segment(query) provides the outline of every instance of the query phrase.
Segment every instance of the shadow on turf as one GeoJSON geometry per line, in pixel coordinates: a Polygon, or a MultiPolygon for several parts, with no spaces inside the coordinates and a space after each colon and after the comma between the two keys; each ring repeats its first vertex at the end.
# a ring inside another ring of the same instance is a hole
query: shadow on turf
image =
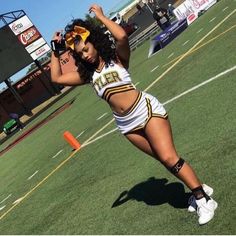
{"type": "Polygon", "coordinates": [[[129,190],[124,190],[112,205],[112,208],[119,206],[130,200],[142,201],[148,205],[159,205],[167,203],[176,208],[188,208],[188,200],[192,193],[186,193],[183,184],[178,182],[171,183],[167,184],[168,180],[164,178],[162,179],[157,179],[152,177],[145,181],[140,183],[136,185],[129,190]]]}

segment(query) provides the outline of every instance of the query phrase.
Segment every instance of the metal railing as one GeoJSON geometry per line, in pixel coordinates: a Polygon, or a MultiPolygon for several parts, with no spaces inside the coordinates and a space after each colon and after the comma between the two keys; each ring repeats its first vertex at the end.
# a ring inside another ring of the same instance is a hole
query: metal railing
{"type": "Polygon", "coordinates": [[[157,31],[159,27],[155,21],[153,24],[152,24],[147,28],[136,36],[129,41],[130,46],[131,50],[132,50],[136,49],[139,45],[140,44],[145,40],[150,37],[153,33],[157,31]]]}

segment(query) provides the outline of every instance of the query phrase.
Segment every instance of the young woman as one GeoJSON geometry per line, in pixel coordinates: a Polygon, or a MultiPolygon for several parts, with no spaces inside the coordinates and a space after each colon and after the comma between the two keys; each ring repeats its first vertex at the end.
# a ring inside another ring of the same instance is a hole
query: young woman
{"type": "MultiPolygon", "coordinates": [[[[99,26],[95,26],[90,22],[76,19],[66,26],[65,31],[65,39],[67,47],[71,52],[75,60],[78,70],[64,74],[62,74],[58,53],[53,51],[51,59],[51,77],[52,81],[60,84],[73,86],[91,83],[95,90],[98,96],[104,99],[110,106],[119,129],[131,143],[144,152],[160,161],[169,171],[186,184],[193,194],[193,200],[188,210],[193,211],[197,210],[199,217],[199,225],[207,223],[213,218],[217,203],[209,196],[213,193],[213,189],[208,186],[201,183],[193,170],[177,153],[173,141],[170,123],[166,112],[163,106],[156,98],[149,94],[137,90],[132,83],[128,69],[129,65],[130,53],[128,38],[124,30],[114,22],[110,20],[104,15],[101,7],[95,4],[90,7],[89,11],[94,13],[96,18],[110,31],[115,40],[115,45],[99,26]]],[[[61,37],[57,32],[54,36],[53,40],[61,41],[61,37]]]]}

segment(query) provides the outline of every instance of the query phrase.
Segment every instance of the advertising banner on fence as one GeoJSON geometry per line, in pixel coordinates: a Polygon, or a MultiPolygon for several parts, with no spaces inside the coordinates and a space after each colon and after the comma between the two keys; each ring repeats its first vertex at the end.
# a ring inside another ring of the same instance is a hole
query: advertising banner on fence
{"type": "Polygon", "coordinates": [[[186,18],[189,25],[197,19],[200,12],[208,9],[218,1],[216,0],[186,0],[175,9],[174,12],[175,15],[178,20],[182,20],[186,18]]]}
{"type": "Polygon", "coordinates": [[[184,20],[176,21],[170,25],[171,26],[166,29],[156,36],[151,40],[150,45],[148,57],[149,57],[153,54],[159,50],[163,48],[173,40],[180,34],[188,27],[187,21],[186,19],[182,19],[184,20]]]}

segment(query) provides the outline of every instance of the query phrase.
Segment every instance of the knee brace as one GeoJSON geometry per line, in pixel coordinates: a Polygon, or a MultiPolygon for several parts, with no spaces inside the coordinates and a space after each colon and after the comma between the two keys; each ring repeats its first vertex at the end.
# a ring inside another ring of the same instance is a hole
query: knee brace
{"type": "Polygon", "coordinates": [[[180,171],[183,166],[185,161],[183,160],[185,159],[180,158],[174,166],[169,168],[169,170],[171,173],[176,175],[180,171]]]}

